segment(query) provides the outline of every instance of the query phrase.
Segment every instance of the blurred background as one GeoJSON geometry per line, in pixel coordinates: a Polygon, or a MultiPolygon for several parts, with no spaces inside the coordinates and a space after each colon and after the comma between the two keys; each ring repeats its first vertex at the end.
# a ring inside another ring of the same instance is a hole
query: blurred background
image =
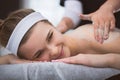
{"type": "Polygon", "coordinates": [[[18,9],[25,8],[30,8],[35,10],[36,11],[41,12],[41,14],[45,17],[51,22],[52,22],[52,24],[56,26],[58,24],[62,17],[64,12],[64,8],[61,6],[60,5],[60,0],[1,0],[0,3],[0,19],[2,19],[6,18],[9,13],[18,9]]]}
{"type": "MultiPolygon", "coordinates": [[[[44,15],[55,27],[58,24],[62,17],[64,13],[64,7],[60,5],[60,0],[5,0],[0,0],[0,19],[2,19],[6,18],[9,13],[14,11],[18,9],[25,8],[31,8],[42,13],[43,17],[44,15]]],[[[83,4],[83,13],[87,14],[96,10],[107,0],[90,0],[92,1],[86,0],[80,0],[83,4]]],[[[116,21],[116,25],[119,29],[120,27],[120,11],[117,13],[115,13],[116,21]]],[[[90,21],[82,21],[81,20],[80,25],[88,23],[90,21]]],[[[65,1],[63,0],[61,0],[61,1],[65,1]]]]}
{"type": "Polygon", "coordinates": [[[20,8],[20,0],[11,0],[13,1],[7,0],[1,0],[0,3],[0,19],[2,19],[6,18],[7,15],[11,12],[15,10],[20,8]]]}

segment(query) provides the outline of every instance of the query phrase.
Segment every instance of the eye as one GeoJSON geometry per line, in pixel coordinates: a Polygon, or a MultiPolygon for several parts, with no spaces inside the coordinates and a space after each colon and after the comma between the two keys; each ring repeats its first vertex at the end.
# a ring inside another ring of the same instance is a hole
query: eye
{"type": "Polygon", "coordinates": [[[40,51],[36,57],[37,58],[39,58],[42,53],[40,51]]]}
{"type": "Polygon", "coordinates": [[[42,55],[42,51],[38,50],[40,51],[36,51],[38,52],[35,54],[33,59],[38,58],[42,55]]]}
{"type": "Polygon", "coordinates": [[[53,32],[51,31],[48,37],[48,42],[52,39],[53,35],[53,32]]]}

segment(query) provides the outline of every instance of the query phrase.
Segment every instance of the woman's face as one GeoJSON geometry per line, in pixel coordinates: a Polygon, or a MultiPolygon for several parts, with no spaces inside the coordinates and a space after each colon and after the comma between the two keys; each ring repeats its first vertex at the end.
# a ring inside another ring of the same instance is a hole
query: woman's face
{"type": "Polygon", "coordinates": [[[66,41],[63,35],[59,32],[51,25],[47,23],[43,22],[38,22],[34,27],[31,34],[30,35],[29,39],[22,45],[20,46],[19,50],[23,57],[29,60],[45,61],[49,61],[62,58],[68,57],[70,56],[70,52],[69,48],[65,43],[66,41]]]}

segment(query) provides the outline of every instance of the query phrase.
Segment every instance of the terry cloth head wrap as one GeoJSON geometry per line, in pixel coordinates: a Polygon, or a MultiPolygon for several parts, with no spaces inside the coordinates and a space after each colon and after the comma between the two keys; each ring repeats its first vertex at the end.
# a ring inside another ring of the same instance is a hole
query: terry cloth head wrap
{"type": "Polygon", "coordinates": [[[24,36],[29,29],[37,22],[41,20],[46,20],[46,18],[45,18],[38,12],[34,12],[30,14],[23,18],[16,26],[11,35],[7,44],[6,48],[11,51],[11,52],[17,56],[17,52],[21,41],[24,36]]]}

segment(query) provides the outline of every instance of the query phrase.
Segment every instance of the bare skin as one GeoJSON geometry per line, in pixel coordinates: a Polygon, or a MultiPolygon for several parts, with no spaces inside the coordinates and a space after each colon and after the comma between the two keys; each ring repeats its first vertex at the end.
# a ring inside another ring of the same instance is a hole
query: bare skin
{"type": "MultiPolygon", "coordinates": [[[[63,35],[50,25],[43,23],[39,22],[34,28],[32,34],[29,38],[26,43],[21,46],[19,50],[20,50],[21,54],[24,54],[22,55],[28,59],[26,60],[38,61],[49,61],[59,59],[61,59],[56,61],[59,61],[76,64],[80,64],[97,67],[110,67],[119,68],[120,66],[119,62],[120,60],[120,50],[119,46],[120,40],[120,31],[116,29],[110,33],[109,39],[108,39],[102,44],[98,43],[94,38],[93,34],[93,25],[84,25],[70,32],[63,34],[63,35]],[[37,56],[35,55],[37,50],[38,52],[40,48],[41,51],[42,49],[42,53],[37,53],[37,56]],[[34,40],[34,44],[32,43],[34,40]],[[50,35],[52,34],[53,36],[50,35]],[[37,40],[36,38],[37,36],[37,40]],[[63,58],[65,59],[62,59],[63,58]]],[[[10,62],[11,61],[14,61],[16,58],[11,58],[10,62]]],[[[17,57],[18,61],[19,64],[19,59],[17,57]]],[[[24,61],[26,62],[28,61],[24,61]]]]}
{"type": "Polygon", "coordinates": [[[74,31],[69,32],[71,33],[64,34],[68,36],[67,38],[68,40],[68,37],[72,38],[74,40],[74,44],[70,44],[76,48],[74,49],[79,49],[75,51],[78,51],[82,53],[90,53],[94,54],[93,53],[99,54],[103,53],[101,54],[110,53],[119,53],[120,51],[119,44],[117,43],[120,43],[120,32],[117,28],[115,31],[111,31],[110,34],[110,38],[107,40],[106,40],[104,44],[101,44],[97,42],[94,38],[93,33],[94,35],[93,31],[93,27],[92,26],[94,25],[86,25],[82,26],[78,28],[74,31]]]}
{"type": "Polygon", "coordinates": [[[85,20],[89,20],[93,22],[94,31],[92,32],[94,32],[94,36],[96,40],[100,43],[101,43],[105,42],[103,41],[109,38],[109,33],[111,29],[112,31],[115,27],[115,18],[114,14],[120,7],[119,2],[120,4],[120,0],[106,0],[106,2],[96,11],[89,14],[82,14],[80,15],[81,19],[85,20]],[[98,30],[101,29],[101,31],[98,30]]]}
{"type": "Polygon", "coordinates": [[[111,67],[118,68],[119,70],[120,66],[119,62],[120,56],[120,49],[119,45],[120,41],[120,30],[116,29],[115,30],[110,32],[109,39],[105,40],[106,41],[102,44],[98,43],[94,38],[93,34],[93,29],[92,25],[86,25],[82,26],[78,28],[77,27],[77,31],[76,29],[74,33],[74,31],[67,34],[67,35],[72,36],[76,41],[77,39],[76,44],[72,44],[72,46],[77,47],[74,49],[77,49],[78,53],[75,54],[76,56],[71,57],[63,59],[59,59],[55,61],[60,61],[68,63],[77,64],[81,64],[90,66],[99,67],[111,67]],[[81,31],[81,35],[80,33],[81,31]]]}

